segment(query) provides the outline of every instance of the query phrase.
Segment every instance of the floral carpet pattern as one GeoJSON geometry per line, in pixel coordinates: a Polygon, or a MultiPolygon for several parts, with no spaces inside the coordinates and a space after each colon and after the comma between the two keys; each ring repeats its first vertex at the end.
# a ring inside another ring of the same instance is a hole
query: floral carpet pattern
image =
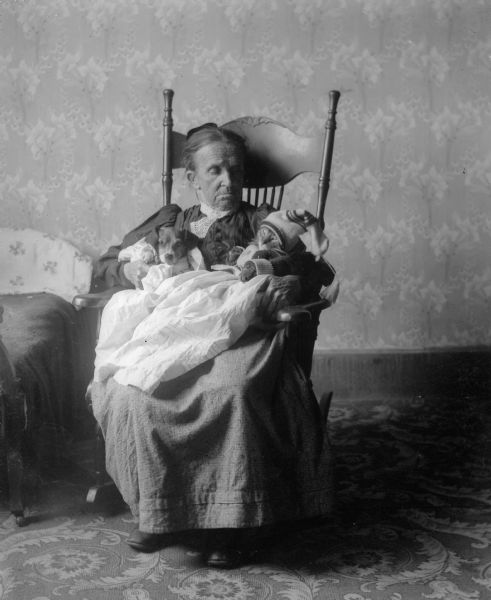
{"type": "Polygon", "coordinates": [[[124,543],[135,524],[129,512],[92,514],[83,511],[83,487],[60,480],[39,492],[31,508],[31,523],[19,529],[5,510],[0,528],[0,599],[45,600],[65,599],[180,600],[405,600],[421,599],[444,600],[485,600],[491,597],[491,412],[488,399],[406,398],[334,399],[328,420],[337,462],[337,502],[333,518],[324,525],[287,532],[268,541],[247,565],[228,571],[207,569],[193,547],[176,546],[151,555],[135,553],[124,543]]]}

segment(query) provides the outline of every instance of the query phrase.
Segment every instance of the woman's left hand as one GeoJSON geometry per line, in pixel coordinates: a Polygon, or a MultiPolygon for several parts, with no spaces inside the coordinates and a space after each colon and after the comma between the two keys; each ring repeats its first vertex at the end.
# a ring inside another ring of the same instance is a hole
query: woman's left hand
{"type": "Polygon", "coordinates": [[[257,316],[264,322],[275,323],[275,316],[278,310],[296,303],[300,297],[301,289],[299,278],[296,276],[289,275],[287,276],[268,276],[265,280],[260,292],[261,297],[257,309],[257,316]]]}

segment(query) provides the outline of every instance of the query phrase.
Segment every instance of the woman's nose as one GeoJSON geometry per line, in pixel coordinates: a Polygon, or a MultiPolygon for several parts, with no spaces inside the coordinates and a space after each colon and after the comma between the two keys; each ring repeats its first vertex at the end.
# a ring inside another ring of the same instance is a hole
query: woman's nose
{"type": "Polygon", "coordinates": [[[221,177],[221,184],[228,187],[230,186],[232,182],[232,178],[231,174],[228,170],[224,169],[222,172],[221,177]]]}

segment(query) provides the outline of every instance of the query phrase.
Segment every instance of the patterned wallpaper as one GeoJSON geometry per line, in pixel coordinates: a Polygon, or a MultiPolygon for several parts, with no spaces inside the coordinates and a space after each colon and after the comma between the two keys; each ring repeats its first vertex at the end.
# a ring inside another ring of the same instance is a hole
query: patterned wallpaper
{"type": "MultiPolygon", "coordinates": [[[[262,114],[289,122],[298,133],[313,134],[324,126],[330,89],[341,90],[333,174],[326,215],[332,258],[342,282],[338,303],[323,315],[318,342],[319,348],[411,348],[489,344],[491,340],[491,131],[491,1],[479,0],[1,0],[0,5],[0,224],[4,227],[30,227],[66,238],[94,256],[159,207],[161,200],[160,172],[162,88],[175,89],[175,125],[180,131],[207,120],[221,122],[243,114],[262,114]]],[[[293,184],[286,205],[315,208],[316,179],[304,175],[293,184]]],[[[184,179],[176,178],[175,198],[188,202],[184,179]]]]}

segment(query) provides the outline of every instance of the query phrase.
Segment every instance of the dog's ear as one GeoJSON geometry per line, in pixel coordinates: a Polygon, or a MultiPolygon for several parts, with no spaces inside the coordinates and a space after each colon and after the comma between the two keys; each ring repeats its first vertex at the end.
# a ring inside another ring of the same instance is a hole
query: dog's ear
{"type": "Polygon", "coordinates": [[[159,242],[160,237],[159,234],[159,229],[155,228],[146,235],[145,238],[146,242],[156,249],[159,242]]]}

